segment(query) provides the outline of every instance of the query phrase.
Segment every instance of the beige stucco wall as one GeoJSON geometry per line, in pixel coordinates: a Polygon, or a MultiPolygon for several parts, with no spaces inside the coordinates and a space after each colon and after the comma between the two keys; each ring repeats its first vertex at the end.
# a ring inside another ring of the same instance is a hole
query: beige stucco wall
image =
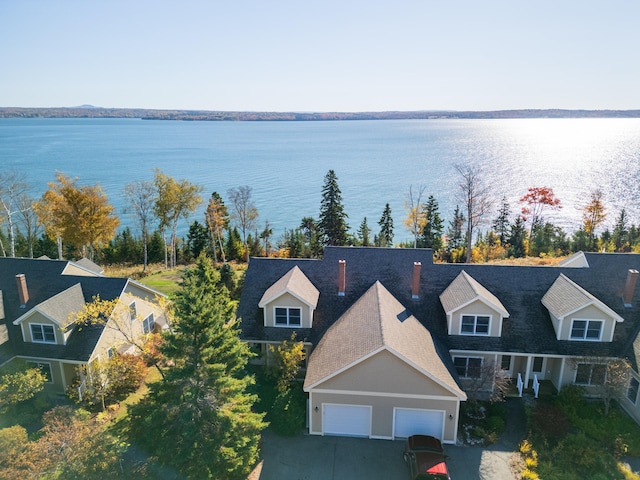
{"type": "MultiPolygon", "coordinates": [[[[570,339],[571,329],[573,319],[582,320],[602,320],[604,321],[602,330],[601,341],[606,342],[611,341],[612,336],[612,332],[615,327],[615,320],[604,312],[592,305],[590,305],[572,314],[564,319],[561,324],[560,336],[559,340],[570,340],[570,339]]],[[[580,341],[578,340],[571,340],[572,341],[580,341]]]]}
{"type": "Polygon", "coordinates": [[[301,326],[295,326],[298,328],[311,328],[312,324],[311,311],[310,307],[305,303],[290,294],[285,292],[280,296],[265,305],[264,310],[265,327],[271,327],[288,328],[281,325],[275,325],[275,307],[284,307],[301,308],[301,326]]]}
{"type": "Polygon", "coordinates": [[[450,335],[460,335],[461,324],[463,315],[475,315],[490,316],[489,336],[500,336],[500,331],[502,318],[500,313],[494,309],[488,306],[480,300],[476,300],[468,305],[454,312],[450,317],[448,326],[450,335]]]}
{"type": "Polygon", "coordinates": [[[85,276],[89,276],[93,277],[100,276],[96,273],[80,267],[71,263],[68,263],[64,270],[64,275],[85,276]]]}

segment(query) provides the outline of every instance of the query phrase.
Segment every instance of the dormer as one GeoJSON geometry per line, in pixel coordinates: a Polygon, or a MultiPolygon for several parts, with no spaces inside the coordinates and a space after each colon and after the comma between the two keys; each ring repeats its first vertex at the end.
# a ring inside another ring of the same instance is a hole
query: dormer
{"type": "Polygon", "coordinates": [[[612,342],[616,323],[623,322],[623,318],[602,302],[564,275],[560,275],[542,298],[543,305],[548,309],[558,340],[608,342],[612,342]]]}
{"type": "Polygon", "coordinates": [[[12,324],[21,326],[23,342],[65,345],[75,326],[69,314],[81,310],[85,304],[83,292],[80,284],[77,284],[37,305],[15,320],[12,324]]]}
{"type": "Polygon", "coordinates": [[[500,337],[502,332],[502,321],[510,315],[498,298],[463,270],[440,295],[440,300],[447,317],[448,335],[464,335],[500,337]]]}
{"type": "Polygon", "coordinates": [[[319,296],[318,290],[296,265],[290,270],[270,287],[269,287],[262,297],[258,305],[264,312],[264,327],[301,328],[311,328],[313,323],[313,314],[316,308],[319,296]]]}

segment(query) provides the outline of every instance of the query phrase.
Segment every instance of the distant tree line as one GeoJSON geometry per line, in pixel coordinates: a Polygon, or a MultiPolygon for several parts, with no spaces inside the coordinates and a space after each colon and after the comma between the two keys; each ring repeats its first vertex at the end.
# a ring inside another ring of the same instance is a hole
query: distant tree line
{"type": "Polygon", "coordinates": [[[410,185],[406,197],[403,225],[414,238],[411,242],[394,243],[394,223],[389,202],[385,204],[377,221],[363,218],[353,232],[350,228],[336,174],[332,169],[325,175],[318,217],[303,217],[297,227],[285,230],[279,238],[275,238],[270,221],[258,222],[258,210],[252,198],[252,187],[245,185],[229,189],[225,199],[215,190],[208,198],[203,219],[191,219],[202,201],[202,187],[182,179],[175,179],[156,168],[152,179],[134,182],[125,187],[126,210],[135,220],[135,226],[118,230],[120,221],[99,185],[79,185],[77,180],[59,172],[39,200],[31,197],[24,175],[11,171],[0,173],[0,256],[67,258],[86,257],[103,264],[142,264],[145,271],[148,263],[163,263],[167,267],[193,262],[201,253],[207,254],[216,262],[245,262],[252,256],[273,256],[297,258],[318,258],[328,245],[349,245],[371,247],[407,247],[432,248],[437,260],[447,262],[478,262],[529,256],[563,256],[577,251],[640,252],[640,227],[630,222],[625,208],[618,212],[613,229],[602,229],[608,215],[602,191],[594,191],[580,208],[583,216],[581,228],[570,234],[548,220],[547,213],[564,207],[549,186],[530,187],[513,207],[504,197],[498,203],[491,196],[480,171],[475,167],[455,165],[459,180],[455,196],[458,203],[447,223],[435,197],[426,193],[424,187],[410,185]],[[178,237],[179,224],[190,220],[186,236],[178,237]]]}

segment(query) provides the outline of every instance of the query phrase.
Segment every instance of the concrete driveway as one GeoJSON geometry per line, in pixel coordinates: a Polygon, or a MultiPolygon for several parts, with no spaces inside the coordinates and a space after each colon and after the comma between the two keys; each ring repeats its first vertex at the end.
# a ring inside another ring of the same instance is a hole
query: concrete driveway
{"type": "MultiPolygon", "coordinates": [[[[408,470],[403,460],[404,441],[376,440],[342,437],[301,435],[285,438],[266,431],[263,436],[262,456],[263,460],[250,477],[250,480],[293,480],[394,479],[408,479],[408,470]]],[[[511,480],[515,478],[509,466],[509,459],[513,451],[497,445],[488,448],[445,445],[445,452],[449,457],[447,462],[452,480],[511,480]]]]}

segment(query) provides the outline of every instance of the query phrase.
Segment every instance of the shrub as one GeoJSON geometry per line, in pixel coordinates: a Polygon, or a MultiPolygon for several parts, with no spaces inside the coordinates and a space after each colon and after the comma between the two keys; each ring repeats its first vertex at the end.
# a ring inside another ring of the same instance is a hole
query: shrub
{"type": "Polygon", "coordinates": [[[502,417],[493,415],[488,417],[486,421],[486,425],[488,430],[498,434],[504,431],[505,425],[505,421],[502,417]]]}
{"type": "Polygon", "coordinates": [[[304,400],[294,389],[290,389],[283,392],[279,392],[275,400],[269,417],[271,427],[275,433],[285,436],[291,436],[296,435],[305,427],[305,413],[304,400]]]}
{"type": "Polygon", "coordinates": [[[531,419],[531,427],[534,435],[538,435],[547,440],[556,443],[566,436],[569,430],[569,422],[567,416],[561,408],[553,404],[545,403],[539,403],[532,412],[531,419]]]}

